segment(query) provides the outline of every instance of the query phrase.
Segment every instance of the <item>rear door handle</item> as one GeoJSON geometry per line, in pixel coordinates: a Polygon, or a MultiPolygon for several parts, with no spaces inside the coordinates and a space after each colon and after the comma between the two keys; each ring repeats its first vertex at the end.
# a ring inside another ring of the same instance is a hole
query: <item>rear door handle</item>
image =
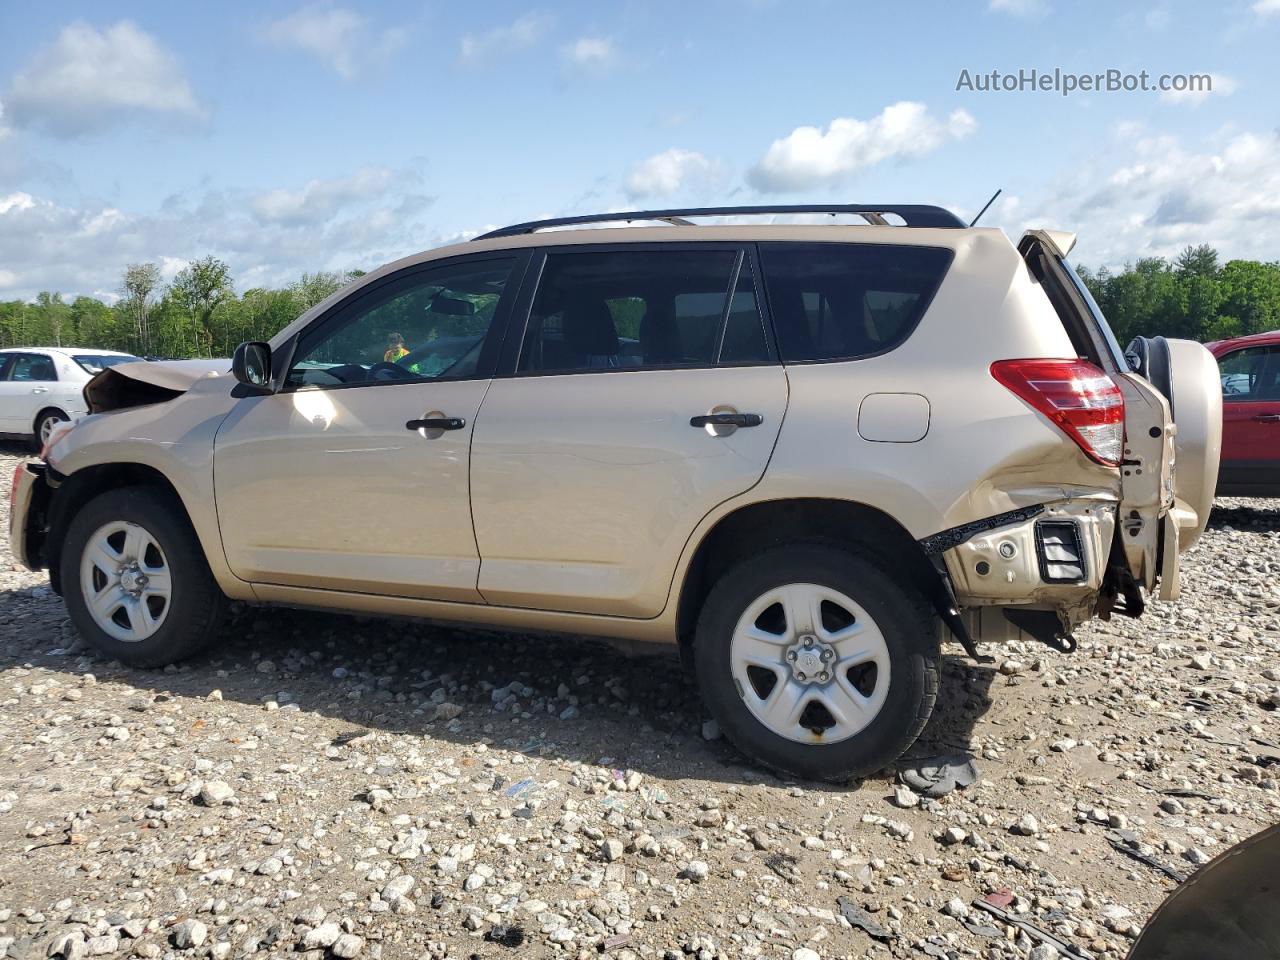
{"type": "Polygon", "coordinates": [[[458,430],[464,428],[466,424],[465,419],[453,417],[439,417],[433,418],[414,419],[407,421],[405,425],[406,429],[414,431],[421,430],[458,430]]]}
{"type": "Polygon", "coordinates": [[[42,387],[36,387],[31,389],[31,394],[42,394],[48,392],[48,388],[42,387]]]}
{"type": "Polygon", "coordinates": [[[1280,414],[1260,414],[1253,417],[1254,420],[1260,422],[1280,422],[1280,414]]]}
{"type": "Polygon", "coordinates": [[[759,426],[763,422],[763,418],[760,414],[749,413],[718,413],[691,417],[689,422],[692,427],[721,426],[750,427],[759,426]]]}

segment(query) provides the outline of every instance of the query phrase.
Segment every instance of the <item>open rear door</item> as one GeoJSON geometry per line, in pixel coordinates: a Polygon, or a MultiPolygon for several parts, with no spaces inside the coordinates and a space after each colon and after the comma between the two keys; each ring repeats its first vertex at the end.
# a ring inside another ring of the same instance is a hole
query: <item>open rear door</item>
{"type": "Polygon", "coordinates": [[[1125,400],[1125,449],[1120,471],[1121,499],[1119,506],[1117,530],[1126,563],[1135,580],[1150,594],[1160,584],[1160,599],[1176,598],[1178,586],[1178,528],[1172,512],[1175,426],[1168,401],[1151,383],[1130,371],[1116,339],[1091,294],[1065,259],[1076,241],[1073,233],[1034,229],[1024,234],[1017,246],[1032,273],[1050,299],[1079,356],[1102,368],[1118,385],[1125,400]]]}

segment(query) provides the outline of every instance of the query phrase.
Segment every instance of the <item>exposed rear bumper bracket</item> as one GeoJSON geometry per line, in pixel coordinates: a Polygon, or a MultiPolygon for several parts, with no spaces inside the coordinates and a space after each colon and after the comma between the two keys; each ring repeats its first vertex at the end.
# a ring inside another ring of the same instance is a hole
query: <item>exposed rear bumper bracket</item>
{"type": "Polygon", "coordinates": [[[963,619],[950,577],[947,571],[941,555],[932,555],[930,560],[938,572],[943,597],[937,604],[938,613],[956,640],[976,663],[992,663],[996,658],[982,653],[973,639],[963,619]]]}

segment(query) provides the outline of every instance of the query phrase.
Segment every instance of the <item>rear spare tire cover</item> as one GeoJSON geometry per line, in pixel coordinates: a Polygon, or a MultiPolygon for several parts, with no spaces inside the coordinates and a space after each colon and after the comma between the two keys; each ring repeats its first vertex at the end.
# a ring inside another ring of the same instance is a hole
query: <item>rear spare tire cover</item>
{"type": "Polygon", "coordinates": [[[1171,338],[1167,342],[1172,389],[1176,394],[1176,408],[1172,409],[1176,426],[1174,484],[1176,496],[1197,512],[1198,522],[1195,531],[1183,530],[1179,548],[1186,549],[1197,540],[1205,527],[1213,504],[1220,462],[1222,429],[1222,390],[1217,363],[1213,355],[1199,342],[1171,338]]]}

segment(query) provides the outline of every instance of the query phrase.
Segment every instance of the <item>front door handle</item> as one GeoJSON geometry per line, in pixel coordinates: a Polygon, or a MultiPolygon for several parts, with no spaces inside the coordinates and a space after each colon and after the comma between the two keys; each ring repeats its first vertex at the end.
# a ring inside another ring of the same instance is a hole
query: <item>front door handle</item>
{"type": "Polygon", "coordinates": [[[1280,422],[1280,414],[1260,414],[1253,417],[1253,420],[1260,422],[1280,422]]]}
{"type": "Polygon", "coordinates": [[[407,421],[405,425],[406,429],[414,431],[421,430],[458,430],[464,428],[466,424],[465,419],[454,417],[435,417],[431,418],[414,419],[407,421]]]}
{"type": "Polygon", "coordinates": [[[689,422],[691,426],[699,428],[709,426],[753,427],[761,424],[763,419],[762,415],[751,413],[716,413],[691,417],[689,422]]]}

